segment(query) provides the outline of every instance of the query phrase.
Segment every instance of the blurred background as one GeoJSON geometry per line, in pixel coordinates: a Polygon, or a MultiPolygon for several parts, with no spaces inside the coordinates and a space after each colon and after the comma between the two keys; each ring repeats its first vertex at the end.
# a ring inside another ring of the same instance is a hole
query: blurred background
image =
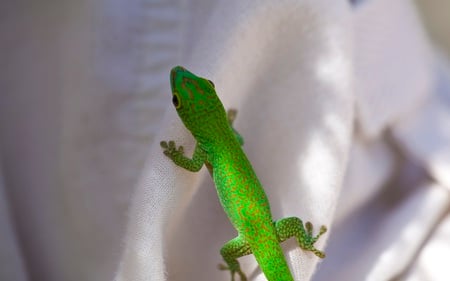
{"type": "MultiPolygon", "coordinates": [[[[126,6],[118,0],[104,1],[85,0],[75,1],[62,0],[22,1],[2,2],[0,12],[0,265],[0,277],[6,276],[4,280],[27,280],[25,271],[36,280],[111,280],[117,270],[132,192],[146,159],[146,155],[142,153],[151,144],[163,116],[165,106],[160,104],[168,84],[166,66],[174,65],[181,53],[190,51],[170,48],[183,40],[182,36],[174,36],[164,48],[164,56],[152,57],[153,49],[162,47],[152,45],[152,38],[137,39],[144,22],[152,29],[151,18],[159,15],[143,14],[140,9],[146,6],[145,1],[129,1],[126,6]],[[142,58],[135,48],[148,48],[148,56],[142,58]],[[138,77],[146,74],[150,77],[144,86],[138,77]],[[60,268],[53,272],[48,268],[60,268]],[[25,260],[17,254],[22,253],[25,260]]],[[[415,0],[430,39],[450,57],[450,0],[415,0]]],[[[179,1],[166,0],[151,5],[165,5],[179,1]]],[[[153,28],[171,28],[170,23],[153,28]]]]}
{"type": "Polygon", "coordinates": [[[416,3],[424,24],[430,37],[436,45],[442,49],[447,55],[450,55],[450,1],[444,0],[415,0],[415,4],[416,3]]]}

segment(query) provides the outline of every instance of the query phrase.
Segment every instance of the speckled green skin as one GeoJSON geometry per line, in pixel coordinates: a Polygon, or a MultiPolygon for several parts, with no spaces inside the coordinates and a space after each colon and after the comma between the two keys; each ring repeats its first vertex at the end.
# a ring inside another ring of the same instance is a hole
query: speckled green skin
{"type": "Polygon", "coordinates": [[[221,254],[227,265],[219,265],[220,269],[231,271],[231,280],[235,281],[235,273],[239,275],[241,280],[248,280],[241,270],[237,258],[253,253],[261,269],[269,281],[285,281],[293,279],[279,243],[291,237],[295,237],[302,249],[311,251],[319,257],[324,258],[325,254],[314,247],[315,242],[326,230],[325,226],[321,227],[318,235],[313,236],[311,223],[307,222],[304,227],[302,221],[295,217],[286,218],[273,222],[268,199],[250,163],[241,147],[243,141],[239,134],[231,127],[236,111],[228,111],[228,117],[221,102],[216,94],[214,85],[211,81],[197,76],[182,67],[178,66],[172,69],[170,77],[174,105],[182,121],[194,136],[197,142],[192,159],[185,156],[181,145],[178,149],[173,141],[160,142],[165,154],[177,165],[195,173],[205,164],[208,168],[213,178],[221,204],[232,223],[238,232],[238,236],[225,244],[221,250],[221,254]]]}

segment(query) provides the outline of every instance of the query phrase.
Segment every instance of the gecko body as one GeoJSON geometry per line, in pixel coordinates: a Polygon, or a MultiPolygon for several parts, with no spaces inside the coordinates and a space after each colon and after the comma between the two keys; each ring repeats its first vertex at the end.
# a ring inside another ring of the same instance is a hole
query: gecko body
{"type": "Polygon", "coordinates": [[[197,142],[192,158],[185,157],[182,145],[178,148],[173,141],[161,141],[164,154],[172,160],[175,164],[192,172],[198,171],[203,165],[207,166],[215,184],[220,202],[225,212],[238,233],[236,237],[225,244],[220,251],[226,265],[220,265],[219,269],[231,271],[231,280],[234,281],[237,273],[242,281],[248,280],[241,269],[237,258],[249,254],[253,254],[263,273],[269,281],[294,281],[281,248],[280,243],[291,237],[295,237],[301,248],[312,252],[319,257],[324,258],[325,254],[314,247],[316,241],[327,229],[323,225],[315,237],[312,233],[312,224],[308,222],[304,225],[298,217],[289,217],[274,221],[271,214],[269,202],[263,188],[242,148],[243,139],[232,126],[236,111],[226,112],[216,93],[214,84],[209,80],[195,75],[181,66],[172,68],[170,76],[173,103],[181,120],[194,137],[197,142]]]}

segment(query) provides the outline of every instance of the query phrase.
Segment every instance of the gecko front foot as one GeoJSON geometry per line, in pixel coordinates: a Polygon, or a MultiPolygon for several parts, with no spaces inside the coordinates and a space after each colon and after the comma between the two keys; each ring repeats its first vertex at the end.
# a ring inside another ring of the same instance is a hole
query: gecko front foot
{"type": "Polygon", "coordinates": [[[234,121],[236,118],[237,114],[237,110],[235,109],[228,109],[227,114],[227,118],[230,125],[232,125],[234,121]]]}
{"type": "Polygon", "coordinates": [[[168,141],[170,142],[162,141],[161,140],[160,145],[163,149],[163,154],[172,159],[184,154],[184,150],[183,146],[179,146],[179,148],[177,149],[174,141],[168,141]]]}
{"type": "Polygon", "coordinates": [[[176,147],[175,141],[160,141],[160,145],[163,149],[163,153],[169,158],[178,166],[190,171],[195,172],[199,171],[205,162],[206,158],[206,152],[197,145],[195,149],[193,154],[192,159],[185,156],[183,146],[176,147]]]}

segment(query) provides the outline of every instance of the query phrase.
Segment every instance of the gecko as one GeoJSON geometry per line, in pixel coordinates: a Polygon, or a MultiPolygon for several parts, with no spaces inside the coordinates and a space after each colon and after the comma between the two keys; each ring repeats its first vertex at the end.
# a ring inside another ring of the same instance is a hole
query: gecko
{"type": "Polygon", "coordinates": [[[267,196],[247,157],[242,148],[244,138],[232,127],[237,111],[233,110],[226,111],[216,92],[214,83],[208,79],[197,76],[181,66],[175,66],[170,73],[170,82],[172,94],[172,103],[185,127],[190,131],[196,141],[196,145],[192,157],[187,157],[184,153],[183,146],[177,146],[174,141],[160,141],[164,154],[173,161],[176,165],[192,172],[198,172],[204,164],[209,171],[215,184],[219,200],[225,212],[238,234],[235,238],[225,243],[219,252],[226,264],[219,264],[219,269],[230,271],[232,281],[238,275],[241,281],[246,281],[247,277],[241,269],[238,258],[246,255],[253,254],[258,264],[268,281],[294,281],[282,250],[280,243],[294,236],[299,245],[303,250],[310,251],[320,258],[325,258],[325,253],[315,248],[314,244],[327,230],[326,226],[321,226],[318,234],[314,237],[312,224],[307,221],[304,225],[302,220],[296,217],[288,217],[274,221],[271,212],[267,196]]]}

